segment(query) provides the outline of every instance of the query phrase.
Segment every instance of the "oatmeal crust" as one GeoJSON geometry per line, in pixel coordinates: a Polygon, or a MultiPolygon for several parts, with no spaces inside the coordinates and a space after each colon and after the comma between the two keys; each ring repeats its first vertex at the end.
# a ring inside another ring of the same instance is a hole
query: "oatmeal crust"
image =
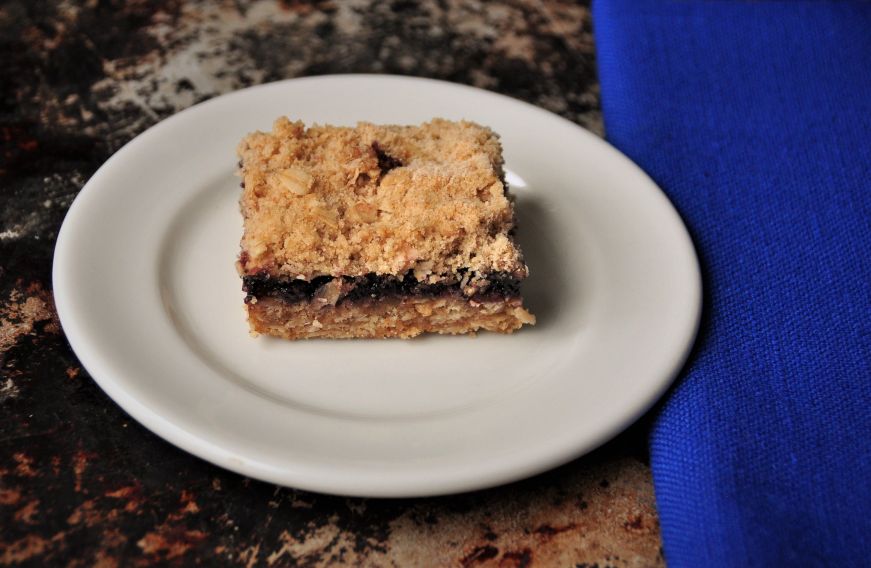
{"type": "Polygon", "coordinates": [[[536,320],[523,306],[519,297],[497,301],[471,302],[461,297],[447,295],[435,298],[417,297],[395,297],[374,301],[360,301],[330,306],[322,306],[311,302],[287,303],[277,298],[266,298],[248,306],[249,322],[252,332],[289,339],[342,338],[412,338],[423,333],[462,334],[486,331],[511,334],[525,324],[533,324],[536,320]]]}

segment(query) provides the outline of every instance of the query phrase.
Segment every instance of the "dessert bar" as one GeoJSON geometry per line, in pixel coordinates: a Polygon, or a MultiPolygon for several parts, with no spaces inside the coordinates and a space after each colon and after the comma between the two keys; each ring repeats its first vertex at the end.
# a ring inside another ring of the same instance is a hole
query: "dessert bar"
{"type": "Polygon", "coordinates": [[[244,232],[237,267],[242,277],[249,324],[252,332],[286,338],[357,338],[412,337],[425,332],[460,334],[484,330],[508,333],[536,320],[523,306],[519,286],[529,272],[514,238],[515,214],[504,179],[502,154],[498,138],[490,129],[471,123],[436,119],[418,126],[386,126],[360,123],[355,127],[310,126],[280,117],[269,132],[255,132],[245,137],[239,146],[244,232]]]}

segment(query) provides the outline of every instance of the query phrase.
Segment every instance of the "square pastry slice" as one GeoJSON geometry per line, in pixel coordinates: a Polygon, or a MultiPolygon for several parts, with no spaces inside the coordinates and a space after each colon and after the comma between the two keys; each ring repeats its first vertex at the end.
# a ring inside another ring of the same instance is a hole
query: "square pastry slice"
{"type": "Polygon", "coordinates": [[[243,186],[241,204],[245,228],[237,267],[242,277],[251,332],[286,338],[359,338],[412,337],[425,332],[460,334],[485,330],[508,333],[536,320],[522,305],[519,288],[528,271],[514,237],[515,212],[505,186],[500,141],[490,129],[472,123],[437,120],[418,126],[380,126],[362,122],[355,127],[311,126],[279,118],[270,133],[254,132],[243,139],[238,148],[243,186]]]}

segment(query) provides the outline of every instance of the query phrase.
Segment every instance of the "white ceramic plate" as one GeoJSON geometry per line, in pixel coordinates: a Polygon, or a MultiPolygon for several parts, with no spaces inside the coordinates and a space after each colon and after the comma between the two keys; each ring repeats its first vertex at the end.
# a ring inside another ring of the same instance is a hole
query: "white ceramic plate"
{"type": "Polygon", "coordinates": [[[635,420],[662,394],[682,365],[697,331],[701,291],[697,260],[686,229],[665,196],[639,168],[599,138],[557,116],[515,100],[473,88],[429,80],[380,76],[329,76],[286,81],[243,90],[192,107],[151,128],[120,150],[90,179],[69,210],[58,239],[53,267],[54,293],[63,328],[80,361],[97,382],[130,415],[166,440],[217,465],[255,478],[314,491],[363,496],[420,496],[471,490],[515,480],[557,466],[598,446],[635,420]],[[523,292],[540,324],[511,336],[425,337],[413,340],[315,341],[292,342],[248,335],[239,280],[234,267],[241,232],[234,148],[249,130],[269,129],[274,118],[286,114],[311,123],[418,123],[437,116],[478,121],[501,133],[512,192],[517,196],[519,238],[532,271],[523,292]]]}

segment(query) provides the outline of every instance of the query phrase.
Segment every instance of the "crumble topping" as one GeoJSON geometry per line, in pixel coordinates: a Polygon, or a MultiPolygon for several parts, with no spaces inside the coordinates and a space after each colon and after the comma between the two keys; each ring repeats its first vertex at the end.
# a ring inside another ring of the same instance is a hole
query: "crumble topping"
{"type": "Polygon", "coordinates": [[[270,133],[255,132],[245,137],[238,148],[244,188],[241,203],[245,224],[239,268],[242,275],[261,275],[309,280],[321,276],[405,275],[410,272],[418,282],[458,281],[460,272],[508,273],[522,280],[528,271],[512,237],[515,212],[504,188],[501,149],[496,133],[475,123],[436,119],[418,126],[383,126],[360,122],[356,127],[310,126],[279,117],[270,133]]]}

